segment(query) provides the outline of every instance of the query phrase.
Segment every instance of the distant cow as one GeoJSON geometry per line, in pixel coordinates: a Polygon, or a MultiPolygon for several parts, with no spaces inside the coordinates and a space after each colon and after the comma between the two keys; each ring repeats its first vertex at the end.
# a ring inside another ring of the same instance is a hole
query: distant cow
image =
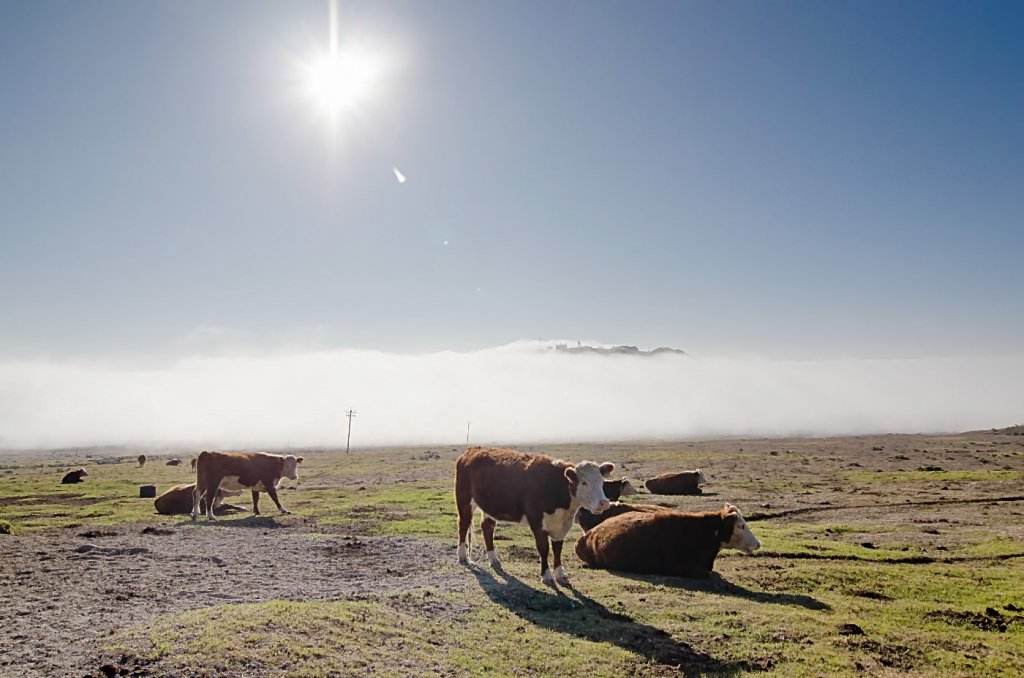
{"type": "MultiPolygon", "coordinates": [[[[154,505],[157,512],[164,515],[185,515],[190,513],[193,505],[193,496],[196,485],[193,483],[176,485],[165,492],[155,499],[154,505]]],[[[246,511],[245,508],[224,503],[225,496],[239,496],[242,491],[227,491],[220,488],[216,494],[213,509],[215,513],[232,510],[239,511],[246,511]]],[[[205,497],[201,503],[201,511],[207,512],[205,497]]]]}
{"type": "Polygon", "coordinates": [[[583,509],[578,512],[577,520],[583,529],[585,533],[602,523],[610,519],[628,512],[645,512],[664,511],[669,509],[662,507],[648,504],[612,502],[608,509],[598,515],[593,514],[583,509]]]}
{"type": "Polygon", "coordinates": [[[701,469],[674,473],[664,473],[646,481],[645,485],[651,493],[667,495],[695,495],[703,493],[699,486],[706,483],[706,477],[701,469]]]}
{"type": "Polygon", "coordinates": [[[142,468],[145,464],[147,460],[147,456],[145,454],[141,454],[137,457],[138,465],[139,463],[139,468],[142,468]]]}
{"type": "Polygon", "coordinates": [[[73,484],[82,482],[85,476],[89,475],[83,467],[76,470],[71,471],[64,475],[61,481],[62,484],[73,484]]]}
{"type": "Polygon", "coordinates": [[[710,575],[716,558],[721,548],[735,548],[749,555],[760,547],[760,543],[750,530],[737,508],[727,504],[720,512],[686,513],[670,510],[650,512],[629,512],[601,523],[578,540],[576,544],[576,553],[588,566],[642,574],[655,574],[696,578],[703,578],[710,575]]]}
{"type": "Polygon", "coordinates": [[[561,562],[562,543],[573,523],[577,510],[582,506],[595,513],[602,511],[610,504],[603,491],[604,478],[614,470],[614,464],[584,461],[576,465],[544,455],[532,455],[509,449],[470,446],[456,461],[454,494],[458,517],[459,537],[458,558],[461,563],[469,562],[469,534],[474,506],[483,512],[481,528],[489,561],[496,568],[500,566],[493,542],[496,521],[526,522],[533,532],[540,560],[542,579],[545,584],[569,584],[561,562]],[[554,575],[548,565],[549,537],[554,555],[554,575]]]}
{"type": "MultiPolygon", "coordinates": [[[[632,485],[628,479],[623,478],[618,480],[606,480],[603,484],[603,489],[607,498],[614,503],[623,496],[629,496],[639,494],[638,490],[632,485]]],[[[606,518],[606,513],[602,513],[600,518],[586,509],[581,507],[578,512],[576,517],[576,521],[587,530],[586,524],[592,522],[595,524],[606,518]]]]}
{"type": "MultiPolygon", "coordinates": [[[[193,497],[192,520],[198,519],[201,501],[205,498],[214,497],[219,489],[231,491],[247,489],[251,490],[253,502],[253,515],[259,515],[258,502],[260,492],[266,492],[282,513],[289,513],[280,503],[277,493],[277,484],[283,476],[297,481],[297,464],[303,462],[303,457],[287,456],[255,452],[215,452],[203,451],[197,459],[197,482],[193,497]]],[[[212,505],[207,504],[207,520],[214,520],[212,505]]]]}
{"type": "Polygon", "coordinates": [[[181,460],[178,458],[172,458],[166,462],[166,465],[171,466],[177,466],[181,464],[181,460]]]}
{"type": "Polygon", "coordinates": [[[194,472],[196,471],[197,458],[193,457],[190,462],[191,467],[191,471],[194,472]]]}

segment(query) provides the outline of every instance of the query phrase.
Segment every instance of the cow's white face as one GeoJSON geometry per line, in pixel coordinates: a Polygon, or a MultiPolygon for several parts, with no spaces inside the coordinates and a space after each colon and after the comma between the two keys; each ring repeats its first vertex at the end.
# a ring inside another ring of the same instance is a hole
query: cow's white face
{"type": "Polygon", "coordinates": [[[80,467],[77,471],[77,473],[81,476],[85,476],[89,475],[85,469],[80,467]]]}
{"type": "Polygon", "coordinates": [[[735,506],[727,504],[725,508],[726,515],[736,515],[736,522],[730,539],[723,543],[723,547],[736,549],[748,555],[750,555],[761,546],[760,542],[754,535],[743,518],[739,510],[735,506]]]}
{"type": "Polygon", "coordinates": [[[698,475],[697,485],[699,486],[704,485],[707,481],[706,477],[703,471],[699,469],[696,469],[696,472],[698,475]]]}
{"type": "Polygon", "coordinates": [[[574,467],[566,468],[565,475],[570,482],[570,491],[580,502],[582,507],[595,514],[601,514],[610,504],[603,490],[604,481],[615,468],[614,464],[609,462],[599,465],[593,462],[584,461],[574,467]]]}
{"type": "Polygon", "coordinates": [[[296,457],[293,455],[288,455],[284,457],[284,461],[282,469],[282,476],[293,480],[297,480],[297,464],[302,462],[304,458],[302,457],[296,457]]]}
{"type": "Polygon", "coordinates": [[[639,494],[638,490],[634,487],[628,479],[623,479],[623,481],[620,493],[620,497],[635,495],[639,494]]]}

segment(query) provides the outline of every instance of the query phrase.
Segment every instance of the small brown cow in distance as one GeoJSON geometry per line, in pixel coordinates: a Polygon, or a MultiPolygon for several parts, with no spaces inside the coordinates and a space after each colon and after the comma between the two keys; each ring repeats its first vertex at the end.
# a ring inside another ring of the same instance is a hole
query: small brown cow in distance
{"type": "Polygon", "coordinates": [[[578,540],[576,544],[576,553],[586,564],[592,567],[642,574],[653,574],[705,579],[712,572],[715,559],[722,548],[735,548],[749,555],[760,547],[760,543],[750,530],[737,508],[727,504],[720,512],[688,513],[671,510],[660,510],[652,512],[628,512],[601,523],[578,540]]]}
{"type": "MultiPolygon", "coordinates": [[[[197,460],[197,481],[193,497],[192,520],[197,519],[202,499],[215,497],[219,489],[234,491],[247,489],[251,490],[253,502],[253,515],[259,515],[258,502],[260,492],[266,492],[282,513],[289,513],[279,502],[276,487],[282,476],[297,481],[297,464],[303,462],[303,457],[287,456],[255,452],[218,452],[202,451],[197,460]]],[[[207,504],[207,520],[214,520],[212,501],[207,504]]]]}
{"type": "Polygon", "coordinates": [[[145,454],[141,454],[137,457],[137,461],[140,469],[141,468],[146,464],[147,458],[145,454]]]}
{"type": "Polygon", "coordinates": [[[619,502],[612,502],[607,510],[598,515],[593,514],[581,509],[578,515],[578,521],[585,533],[605,521],[628,512],[649,512],[671,510],[666,508],[654,505],[646,504],[634,504],[619,502]]]}
{"type": "MultiPolygon", "coordinates": [[[[193,496],[196,485],[192,484],[180,484],[172,487],[155,499],[154,504],[156,511],[163,515],[185,515],[190,513],[193,506],[193,496]]],[[[216,494],[213,509],[215,513],[221,513],[229,511],[248,511],[245,508],[224,503],[225,496],[239,496],[242,491],[227,491],[223,489],[219,489],[216,494]]],[[[204,498],[201,503],[201,510],[204,514],[207,510],[206,499],[204,498]]]]}
{"type": "Polygon", "coordinates": [[[514,450],[488,447],[469,447],[456,461],[454,494],[458,517],[459,536],[458,557],[460,563],[469,563],[469,537],[474,507],[478,507],[484,515],[481,524],[487,555],[492,567],[501,567],[492,541],[497,521],[518,522],[525,521],[533,532],[540,561],[542,581],[548,585],[569,583],[561,562],[563,540],[572,527],[577,510],[582,506],[595,513],[602,511],[610,504],[603,491],[604,478],[614,470],[614,464],[584,461],[576,465],[544,455],[532,455],[514,450]],[[554,575],[548,565],[549,538],[554,556],[554,575]]]}
{"type": "Polygon", "coordinates": [[[651,493],[667,495],[696,495],[703,494],[699,486],[706,483],[706,478],[702,470],[697,470],[674,473],[664,473],[646,481],[645,486],[651,493]]]}

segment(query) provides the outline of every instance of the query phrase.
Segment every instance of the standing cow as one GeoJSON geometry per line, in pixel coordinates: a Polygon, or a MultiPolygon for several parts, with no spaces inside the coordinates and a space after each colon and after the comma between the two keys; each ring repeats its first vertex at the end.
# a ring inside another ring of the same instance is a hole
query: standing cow
{"type": "MultiPolygon", "coordinates": [[[[203,451],[197,459],[197,480],[193,498],[192,520],[197,519],[203,498],[213,499],[220,488],[229,491],[251,489],[253,504],[253,515],[259,515],[258,502],[260,492],[266,492],[282,513],[289,513],[278,500],[277,485],[283,476],[297,481],[297,465],[303,461],[303,457],[287,456],[255,452],[215,452],[203,451]]],[[[207,520],[215,520],[213,513],[213,501],[207,501],[207,520]]]]}
{"type": "Polygon", "coordinates": [[[540,561],[542,580],[546,585],[569,584],[561,562],[563,540],[571,528],[577,511],[582,506],[595,513],[603,511],[610,504],[603,491],[604,480],[614,469],[614,464],[608,462],[601,464],[585,461],[575,465],[543,455],[532,455],[509,449],[470,446],[456,461],[454,494],[458,517],[459,537],[458,558],[461,563],[469,562],[469,536],[474,506],[479,508],[483,514],[481,528],[489,561],[494,568],[501,566],[492,540],[497,521],[518,522],[525,521],[533,532],[540,561]],[[554,575],[548,566],[549,537],[554,557],[554,575]]]}
{"type": "Polygon", "coordinates": [[[593,528],[577,541],[575,550],[580,559],[592,567],[642,574],[654,574],[696,578],[704,578],[710,575],[715,560],[721,548],[735,548],[750,556],[761,544],[750,530],[737,508],[727,504],[720,512],[688,513],[671,510],[662,510],[651,512],[628,512],[608,520],[593,528]]]}
{"type": "Polygon", "coordinates": [[[137,457],[137,461],[140,469],[141,468],[145,465],[145,464],[147,460],[147,456],[145,454],[141,454],[137,457]]]}

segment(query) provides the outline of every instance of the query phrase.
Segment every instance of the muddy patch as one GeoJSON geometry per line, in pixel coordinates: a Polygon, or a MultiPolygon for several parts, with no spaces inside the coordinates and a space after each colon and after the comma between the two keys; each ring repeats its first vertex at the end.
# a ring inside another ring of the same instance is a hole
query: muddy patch
{"type": "Polygon", "coordinates": [[[1005,632],[1013,625],[1024,625],[1024,615],[1011,612],[1001,612],[995,608],[989,607],[983,612],[948,610],[939,610],[927,613],[924,617],[931,621],[938,621],[955,626],[968,627],[984,631],[1005,632]]]}

